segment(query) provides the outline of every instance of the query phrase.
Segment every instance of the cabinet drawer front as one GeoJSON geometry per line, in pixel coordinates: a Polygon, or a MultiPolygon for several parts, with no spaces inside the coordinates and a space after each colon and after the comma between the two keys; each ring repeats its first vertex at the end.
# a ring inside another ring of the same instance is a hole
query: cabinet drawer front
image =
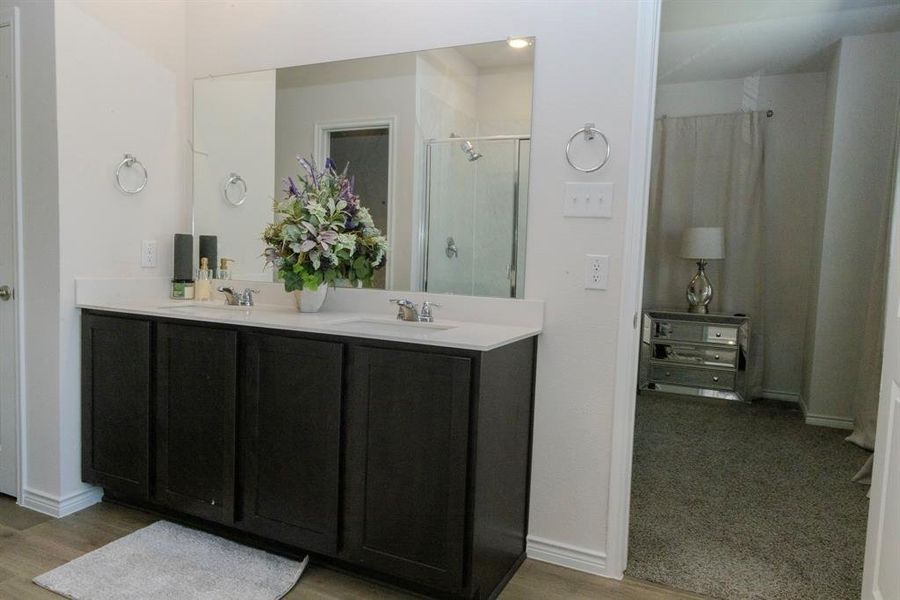
{"type": "Polygon", "coordinates": [[[686,341],[731,345],[736,345],[738,340],[738,326],[715,324],[700,322],[669,320],[654,320],[652,330],[652,337],[656,339],[686,341]]]}
{"type": "Polygon", "coordinates": [[[737,348],[719,348],[678,343],[653,343],[653,353],[652,358],[676,363],[691,364],[700,366],[735,367],[737,358],[737,348]]]}
{"type": "Polygon", "coordinates": [[[346,475],[347,501],[346,531],[348,551],[355,563],[445,591],[459,591],[463,585],[465,553],[466,503],[471,365],[469,358],[427,352],[365,347],[351,348],[351,374],[349,378],[346,475]]]}
{"type": "Polygon", "coordinates": [[[722,389],[733,389],[735,384],[735,373],[710,369],[695,368],[653,364],[650,370],[650,378],[652,382],[686,386],[722,389]]]}

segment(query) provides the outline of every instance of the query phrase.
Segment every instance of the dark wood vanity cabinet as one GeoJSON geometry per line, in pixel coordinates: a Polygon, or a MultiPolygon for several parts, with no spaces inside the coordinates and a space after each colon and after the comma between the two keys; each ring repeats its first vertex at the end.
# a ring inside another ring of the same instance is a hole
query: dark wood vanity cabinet
{"type": "Polygon", "coordinates": [[[242,514],[239,527],[268,538],[320,553],[336,553],[339,515],[340,440],[342,397],[342,344],[289,337],[254,333],[242,336],[240,435],[242,514]]]}
{"type": "Polygon", "coordinates": [[[150,492],[151,412],[151,322],[141,320],[85,314],[82,321],[82,480],[120,493],[146,499],[150,492]]]}
{"type": "Polygon", "coordinates": [[[437,353],[361,346],[351,348],[347,424],[347,553],[354,561],[384,572],[450,590],[462,590],[464,580],[470,400],[472,376],[472,358],[437,353]]]}
{"type": "Polygon", "coordinates": [[[246,541],[270,541],[335,562],[439,598],[482,599],[495,597],[524,558],[529,489],[535,337],[483,352],[245,327],[83,311],[83,479],[104,487],[108,498],[162,511],[201,526],[214,522],[216,532],[246,541]]]}
{"type": "Polygon", "coordinates": [[[201,326],[161,323],[156,326],[156,429],[155,433],[156,483],[153,496],[156,501],[182,512],[224,524],[234,522],[235,500],[235,485],[237,345],[237,332],[230,330],[201,326]]]}

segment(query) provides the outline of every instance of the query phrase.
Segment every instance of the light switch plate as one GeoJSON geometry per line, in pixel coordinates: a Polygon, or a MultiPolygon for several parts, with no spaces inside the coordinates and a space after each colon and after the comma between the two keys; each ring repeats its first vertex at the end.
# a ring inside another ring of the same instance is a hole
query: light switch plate
{"type": "Polygon", "coordinates": [[[578,218],[611,218],[614,195],[614,184],[610,182],[569,182],[565,184],[564,197],[564,216],[578,218]]]}
{"type": "Polygon", "coordinates": [[[608,288],[609,270],[609,255],[586,255],[585,270],[585,289],[605,290],[608,288]]]}
{"type": "Polygon", "coordinates": [[[141,244],[141,268],[152,268],[157,267],[157,240],[143,240],[141,244]]]}

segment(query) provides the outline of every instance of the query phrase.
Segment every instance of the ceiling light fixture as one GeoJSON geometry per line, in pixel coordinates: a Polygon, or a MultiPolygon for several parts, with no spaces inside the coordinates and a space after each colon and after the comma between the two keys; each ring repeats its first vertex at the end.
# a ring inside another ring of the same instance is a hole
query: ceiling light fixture
{"type": "Polygon", "coordinates": [[[528,38],[514,37],[510,37],[507,41],[508,45],[512,48],[517,49],[523,49],[529,47],[533,42],[528,38]]]}

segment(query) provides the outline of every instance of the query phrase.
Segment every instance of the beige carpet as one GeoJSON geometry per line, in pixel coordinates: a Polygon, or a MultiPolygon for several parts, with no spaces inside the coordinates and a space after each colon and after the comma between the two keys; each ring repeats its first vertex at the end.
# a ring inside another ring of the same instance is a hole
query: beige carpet
{"type": "Polygon", "coordinates": [[[36,584],[71,600],[276,600],[282,598],[297,582],[307,564],[308,558],[299,562],[241,545],[219,537],[164,521],[159,521],[74,560],[34,579],[36,584]]]}
{"type": "Polygon", "coordinates": [[[764,402],[749,404],[658,395],[640,395],[637,402],[628,575],[730,600],[826,600],[859,599],[868,504],[866,487],[850,481],[870,453],[843,441],[847,431],[805,425],[799,410],[783,403],[764,402]]]}

